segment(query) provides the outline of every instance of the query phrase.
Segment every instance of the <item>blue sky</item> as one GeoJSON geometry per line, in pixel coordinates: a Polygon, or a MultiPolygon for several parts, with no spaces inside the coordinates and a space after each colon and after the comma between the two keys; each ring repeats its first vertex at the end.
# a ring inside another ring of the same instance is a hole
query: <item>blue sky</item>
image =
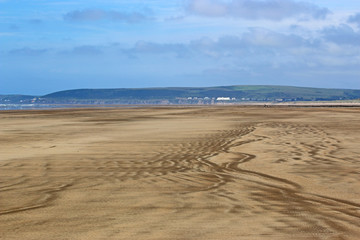
{"type": "Polygon", "coordinates": [[[332,1],[318,0],[301,1],[293,0],[150,0],[145,1],[133,0],[64,0],[60,1],[36,0],[0,0],[0,94],[44,94],[60,90],[82,88],[162,87],[173,86],[211,86],[255,84],[305,86],[335,88],[353,88],[360,89],[360,2],[353,0],[332,1]]]}

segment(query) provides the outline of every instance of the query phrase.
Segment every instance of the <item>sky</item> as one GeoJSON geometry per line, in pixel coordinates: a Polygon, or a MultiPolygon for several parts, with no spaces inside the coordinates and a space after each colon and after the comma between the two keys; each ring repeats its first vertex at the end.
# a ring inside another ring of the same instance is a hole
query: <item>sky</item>
{"type": "Polygon", "coordinates": [[[193,87],[239,85],[282,85],[316,87],[360,89],[360,4],[358,0],[303,0],[143,0],[0,0],[0,94],[25,94],[40,95],[62,90],[84,88],[131,88],[154,87],[193,87]]]}

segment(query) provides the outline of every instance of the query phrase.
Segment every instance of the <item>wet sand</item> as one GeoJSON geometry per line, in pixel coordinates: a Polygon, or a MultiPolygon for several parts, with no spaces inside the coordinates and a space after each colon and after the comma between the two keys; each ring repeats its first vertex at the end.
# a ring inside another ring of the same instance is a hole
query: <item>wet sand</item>
{"type": "Polygon", "coordinates": [[[274,108],[224,106],[220,107],[153,107],[143,108],[4,111],[0,113],[0,239],[212,239],[332,239],[360,239],[360,108],[274,108]]]}

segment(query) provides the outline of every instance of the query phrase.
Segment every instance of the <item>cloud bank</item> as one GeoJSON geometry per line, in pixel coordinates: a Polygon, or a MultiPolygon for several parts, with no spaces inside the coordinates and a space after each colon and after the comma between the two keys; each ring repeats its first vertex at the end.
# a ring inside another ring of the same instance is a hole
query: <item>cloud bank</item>
{"type": "Polygon", "coordinates": [[[131,55],[152,54],[166,54],[171,53],[178,57],[190,57],[196,55],[219,58],[220,57],[246,57],[249,53],[253,55],[255,52],[282,51],[291,49],[308,48],[315,47],[312,41],[293,34],[285,34],[279,33],[262,28],[251,28],[246,32],[240,36],[230,35],[220,37],[216,40],[206,37],[193,40],[188,43],[168,44],[170,43],[164,44],[142,41],[137,42],[134,47],[123,52],[131,55]]]}
{"type": "Polygon", "coordinates": [[[357,24],[360,29],[360,13],[356,13],[358,14],[353,15],[348,18],[348,23],[353,23],[357,24]]]}
{"type": "Polygon", "coordinates": [[[186,9],[191,14],[209,17],[232,17],[252,20],[263,19],[278,21],[286,18],[295,17],[304,17],[318,19],[323,19],[331,12],[326,8],[322,8],[316,5],[309,3],[290,0],[233,0],[229,1],[213,0],[189,0],[186,9]]]}
{"type": "Polygon", "coordinates": [[[107,20],[119,22],[134,23],[138,23],[151,20],[152,19],[148,16],[142,13],[138,12],[132,12],[130,13],[111,10],[93,9],[89,9],[85,10],[77,10],[66,13],[63,17],[64,21],[75,22],[96,21],[107,20]]]}
{"type": "Polygon", "coordinates": [[[26,56],[39,56],[44,54],[48,52],[48,49],[35,49],[27,47],[22,48],[10,50],[8,53],[11,55],[26,56]]]}
{"type": "Polygon", "coordinates": [[[325,40],[336,43],[337,44],[343,45],[344,44],[349,45],[360,46],[360,32],[353,31],[355,30],[349,26],[345,24],[341,24],[340,26],[334,26],[326,28],[322,31],[325,40]]]}

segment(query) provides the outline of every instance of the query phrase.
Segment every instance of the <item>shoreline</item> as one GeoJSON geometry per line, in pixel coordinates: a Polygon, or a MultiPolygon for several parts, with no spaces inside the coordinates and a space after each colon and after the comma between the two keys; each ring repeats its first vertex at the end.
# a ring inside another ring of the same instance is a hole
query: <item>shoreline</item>
{"type": "Polygon", "coordinates": [[[219,106],[230,107],[311,107],[327,107],[331,108],[334,107],[345,108],[349,107],[353,108],[360,107],[360,102],[251,102],[247,103],[228,103],[206,104],[7,104],[0,104],[0,112],[6,111],[31,110],[45,110],[68,109],[85,109],[108,108],[142,108],[165,107],[221,107],[219,106]]]}

